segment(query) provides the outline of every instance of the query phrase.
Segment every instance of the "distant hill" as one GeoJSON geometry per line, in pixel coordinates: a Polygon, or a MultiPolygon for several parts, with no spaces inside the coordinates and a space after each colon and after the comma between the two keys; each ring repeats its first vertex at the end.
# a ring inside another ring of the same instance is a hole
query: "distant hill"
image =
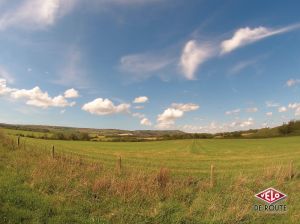
{"type": "Polygon", "coordinates": [[[26,137],[39,138],[70,140],[81,140],[104,141],[142,141],[159,140],[180,139],[203,138],[265,138],[272,137],[291,136],[300,135],[300,121],[293,120],[280,126],[272,128],[253,129],[242,131],[227,132],[214,134],[202,133],[188,133],[177,130],[137,130],[133,131],[116,129],[99,129],[87,128],[65,127],[41,125],[16,125],[0,123],[0,127],[8,129],[17,130],[12,134],[17,135],[22,135],[26,137]],[[23,133],[20,131],[26,131],[27,133],[23,133]]]}
{"type": "Polygon", "coordinates": [[[151,137],[155,138],[159,138],[165,136],[167,137],[180,136],[188,135],[185,132],[177,130],[137,130],[133,131],[116,129],[104,129],[84,128],[68,127],[58,126],[36,125],[26,125],[8,124],[0,123],[0,127],[8,129],[24,131],[37,132],[41,134],[43,133],[47,134],[48,133],[57,134],[62,133],[66,134],[79,133],[77,132],[83,133],[87,133],[92,136],[104,136],[108,138],[118,137],[119,138],[123,137],[124,138],[151,138],[151,137]]]}

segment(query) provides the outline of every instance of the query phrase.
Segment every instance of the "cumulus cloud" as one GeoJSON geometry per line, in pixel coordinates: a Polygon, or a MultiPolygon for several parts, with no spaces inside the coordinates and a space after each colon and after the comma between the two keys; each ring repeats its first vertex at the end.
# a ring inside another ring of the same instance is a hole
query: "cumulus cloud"
{"type": "Polygon", "coordinates": [[[157,122],[157,128],[163,129],[167,129],[172,127],[175,123],[176,119],[177,119],[183,116],[184,114],[184,112],[180,110],[172,108],[167,108],[163,113],[158,115],[157,122]]]}
{"type": "Polygon", "coordinates": [[[48,93],[41,90],[40,87],[35,87],[32,89],[26,90],[28,89],[21,89],[11,88],[7,86],[6,81],[5,79],[0,79],[0,95],[8,95],[11,99],[15,99],[16,100],[21,99],[25,100],[26,104],[31,106],[40,107],[45,109],[49,107],[61,107],[74,106],[76,102],[69,102],[64,96],[60,95],[59,95],[55,97],[50,97],[48,93]]]}
{"type": "Polygon", "coordinates": [[[267,111],[266,116],[272,116],[274,114],[272,112],[268,112],[267,111]]]}
{"type": "Polygon", "coordinates": [[[182,52],[180,60],[180,64],[179,64],[184,75],[187,79],[192,80],[195,78],[195,73],[200,65],[202,64],[207,60],[213,55],[213,51],[209,44],[205,44],[201,45],[199,44],[194,40],[189,40],[185,45],[182,52]]]}
{"type": "Polygon", "coordinates": [[[300,103],[290,103],[288,106],[288,108],[292,109],[296,109],[296,108],[300,107],[300,103]]]}
{"type": "Polygon", "coordinates": [[[235,115],[239,113],[240,113],[241,110],[238,108],[239,109],[235,109],[230,111],[226,111],[225,114],[228,115],[235,115]]]}
{"type": "Polygon", "coordinates": [[[123,103],[118,105],[114,105],[113,102],[108,99],[97,98],[97,99],[83,105],[82,110],[86,111],[92,114],[99,115],[105,115],[123,113],[129,113],[130,104],[123,103]]]}
{"type": "Polygon", "coordinates": [[[33,89],[27,90],[26,89],[16,90],[11,93],[11,97],[14,99],[24,99],[26,100],[26,104],[33,106],[44,108],[53,107],[61,107],[74,106],[76,102],[69,102],[61,95],[51,98],[48,94],[47,92],[43,92],[39,87],[34,87],[33,89]]]}
{"type": "Polygon", "coordinates": [[[79,95],[78,91],[73,88],[66,90],[64,94],[64,97],[67,98],[75,98],[79,97],[79,95]]]}
{"type": "Polygon", "coordinates": [[[288,106],[288,108],[294,110],[295,114],[294,112],[295,116],[300,116],[300,103],[292,103],[291,105],[291,102],[288,106]]]}
{"type": "Polygon", "coordinates": [[[289,79],[288,81],[287,79],[286,86],[290,87],[300,84],[300,79],[289,79]]]}
{"type": "Polygon", "coordinates": [[[183,104],[173,103],[170,108],[167,108],[163,113],[158,115],[157,119],[157,123],[156,127],[160,129],[167,129],[171,128],[175,125],[175,121],[183,116],[185,112],[196,110],[200,107],[199,106],[195,104],[190,103],[186,104],[183,104]]]}
{"type": "Polygon", "coordinates": [[[144,126],[152,126],[152,125],[151,121],[147,118],[146,117],[144,114],[138,113],[132,113],[132,116],[140,119],[140,124],[144,126]]]}
{"type": "Polygon", "coordinates": [[[50,26],[54,24],[58,18],[66,14],[73,7],[77,0],[26,0],[14,8],[10,8],[0,16],[0,30],[6,29],[10,27],[18,27],[30,29],[42,29],[46,27],[50,26]]]}
{"type": "Polygon", "coordinates": [[[246,111],[248,113],[254,113],[258,112],[258,108],[254,107],[252,108],[247,108],[246,111]]]}
{"type": "Polygon", "coordinates": [[[282,113],[283,112],[287,112],[287,108],[283,106],[278,108],[278,112],[282,113]]]}
{"type": "Polygon", "coordinates": [[[149,100],[147,96],[139,96],[141,97],[136,97],[133,102],[134,103],[144,103],[148,101],[149,100]]]}
{"type": "Polygon", "coordinates": [[[244,46],[258,41],[265,38],[283,33],[291,31],[300,27],[300,24],[295,24],[297,25],[293,25],[277,29],[273,29],[264,27],[262,26],[254,28],[251,28],[247,27],[238,29],[230,39],[224,40],[221,44],[221,54],[225,54],[231,52],[236,49],[244,46]]]}
{"type": "Polygon", "coordinates": [[[143,118],[140,122],[141,125],[148,126],[152,126],[152,125],[151,121],[147,118],[143,118]]]}
{"type": "Polygon", "coordinates": [[[255,123],[254,122],[253,118],[249,117],[251,118],[246,119],[248,120],[235,121],[233,122],[228,126],[233,127],[238,127],[243,128],[251,126],[255,123]]]}

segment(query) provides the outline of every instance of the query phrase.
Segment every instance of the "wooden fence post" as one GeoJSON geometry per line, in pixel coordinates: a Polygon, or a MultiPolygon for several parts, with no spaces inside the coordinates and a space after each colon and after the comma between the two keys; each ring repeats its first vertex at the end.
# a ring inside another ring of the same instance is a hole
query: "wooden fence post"
{"type": "Polygon", "coordinates": [[[18,138],[17,143],[19,149],[20,146],[20,136],[18,136],[18,138]]]}
{"type": "Polygon", "coordinates": [[[52,146],[52,156],[53,160],[55,156],[55,148],[53,144],[52,146]]]}
{"type": "Polygon", "coordinates": [[[122,168],[122,160],[120,155],[119,158],[117,160],[117,168],[116,166],[118,174],[121,174],[122,168]]]}
{"type": "Polygon", "coordinates": [[[213,187],[214,185],[214,166],[215,165],[211,164],[210,177],[210,186],[213,187]]]}
{"type": "Polygon", "coordinates": [[[289,171],[289,175],[290,181],[292,179],[294,175],[293,170],[293,160],[290,161],[289,171]]]}

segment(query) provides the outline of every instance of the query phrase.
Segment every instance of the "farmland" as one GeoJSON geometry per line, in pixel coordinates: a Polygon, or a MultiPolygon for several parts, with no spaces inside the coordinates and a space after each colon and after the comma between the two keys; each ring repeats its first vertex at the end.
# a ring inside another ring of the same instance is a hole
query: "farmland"
{"type": "Polygon", "coordinates": [[[257,139],[238,139],[234,140],[222,139],[218,140],[214,139],[204,140],[177,140],[165,141],[143,142],[127,142],[123,143],[115,142],[107,142],[99,143],[95,142],[75,141],[46,140],[36,139],[26,139],[27,144],[32,145],[38,145],[43,149],[50,151],[51,147],[54,145],[57,152],[72,153],[90,159],[97,161],[109,166],[114,166],[117,157],[121,156],[125,165],[132,168],[156,170],[162,167],[167,167],[176,173],[195,174],[207,173],[211,163],[215,164],[220,173],[229,170],[232,172],[239,172],[243,170],[250,173],[277,164],[286,164],[294,159],[297,165],[300,161],[300,137],[289,137],[285,138],[257,139]]]}
{"type": "Polygon", "coordinates": [[[16,141],[15,133],[8,133],[10,140],[1,139],[5,144],[0,150],[1,155],[0,176],[0,217],[6,221],[0,223],[158,223],[299,223],[300,151],[300,137],[291,137],[256,139],[196,139],[142,142],[99,142],[48,140],[22,137],[20,147],[11,147],[11,140],[16,141]],[[254,194],[271,186],[287,194],[289,198],[283,202],[289,207],[285,214],[266,214],[253,211],[253,205],[260,202],[254,198],[254,194]],[[51,154],[52,146],[55,147],[54,159],[51,154]],[[211,178],[211,165],[215,167],[211,178]]]}

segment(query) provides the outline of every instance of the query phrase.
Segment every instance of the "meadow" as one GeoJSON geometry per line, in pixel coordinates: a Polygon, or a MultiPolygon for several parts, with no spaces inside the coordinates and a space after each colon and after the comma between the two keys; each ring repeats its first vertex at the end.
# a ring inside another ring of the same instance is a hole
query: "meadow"
{"type": "Polygon", "coordinates": [[[15,133],[9,133],[8,137],[2,133],[0,152],[0,223],[158,223],[300,223],[300,174],[300,137],[288,137],[257,139],[197,139],[142,142],[100,142],[49,140],[22,137],[18,148],[15,133]],[[254,204],[264,204],[253,196],[268,187],[273,187],[287,194],[288,198],[281,202],[288,206],[288,211],[284,213],[273,213],[257,212],[253,210],[254,204]],[[54,145],[54,156],[51,152],[54,145]]]}

